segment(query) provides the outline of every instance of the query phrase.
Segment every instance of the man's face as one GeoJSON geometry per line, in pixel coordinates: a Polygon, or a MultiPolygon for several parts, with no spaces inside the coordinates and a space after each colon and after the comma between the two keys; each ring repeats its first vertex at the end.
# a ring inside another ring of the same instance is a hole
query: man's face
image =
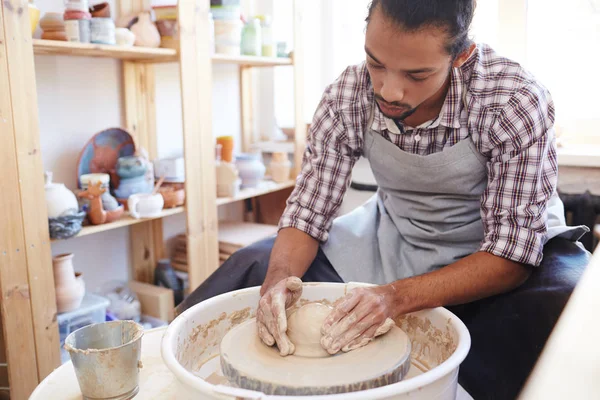
{"type": "Polygon", "coordinates": [[[375,93],[375,98],[382,113],[389,118],[402,120],[413,114],[419,106],[428,100],[439,97],[441,91],[445,91],[445,83],[448,78],[452,63],[452,58],[444,48],[447,38],[446,33],[440,29],[427,27],[416,32],[406,32],[391,21],[377,7],[372,14],[366,31],[365,50],[367,54],[367,66],[375,93]]]}

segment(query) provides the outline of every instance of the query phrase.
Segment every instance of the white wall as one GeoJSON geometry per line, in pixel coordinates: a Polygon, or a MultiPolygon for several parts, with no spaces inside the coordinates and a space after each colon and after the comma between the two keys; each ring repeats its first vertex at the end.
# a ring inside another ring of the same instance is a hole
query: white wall
{"type": "MultiPolygon", "coordinates": [[[[45,169],[53,172],[55,181],[64,183],[71,189],[75,189],[77,180],[76,169],[78,154],[89,139],[96,133],[106,128],[124,125],[121,62],[115,60],[53,56],[35,56],[42,156],[45,169]]],[[[104,282],[115,279],[124,280],[128,278],[130,256],[128,227],[51,244],[53,255],[68,252],[75,253],[74,261],[77,271],[83,271],[88,290],[94,291],[104,282]]],[[[156,96],[159,157],[169,157],[183,154],[183,145],[178,64],[162,64],[156,66],[156,96]]],[[[213,135],[234,134],[239,140],[240,128],[238,71],[235,66],[221,65],[214,67],[213,96],[213,135]]],[[[178,215],[164,219],[164,236],[166,240],[185,231],[185,215],[178,215]]],[[[63,11],[62,0],[36,0],[36,4],[43,14],[50,11],[63,11]]],[[[256,108],[262,115],[273,116],[273,110],[259,104],[256,108]]],[[[39,28],[34,37],[40,37],[39,28]]],[[[111,0],[112,9],[116,4],[111,0]]],[[[257,117],[257,125],[261,119],[257,117]]]]}

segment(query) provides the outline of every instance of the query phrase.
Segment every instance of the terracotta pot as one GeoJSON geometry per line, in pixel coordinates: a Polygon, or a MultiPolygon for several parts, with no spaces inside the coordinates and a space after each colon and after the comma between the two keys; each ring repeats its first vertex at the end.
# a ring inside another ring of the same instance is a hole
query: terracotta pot
{"type": "Polygon", "coordinates": [[[180,206],[184,204],[185,200],[185,189],[176,189],[172,187],[165,187],[159,189],[159,193],[163,196],[164,202],[164,208],[172,208],[180,206]]]}
{"type": "Polygon", "coordinates": [[[111,12],[109,3],[105,2],[91,6],[90,11],[93,18],[110,18],[111,16],[111,12]]]}
{"type": "Polygon", "coordinates": [[[85,293],[85,284],[81,273],[75,273],[72,261],[74,255],[70,253],[59,255],[53,258],[53,267],[55,287],[56,294],[57,312],[60,313],[72,311],[80,307],[82,301],[85,293]]]}

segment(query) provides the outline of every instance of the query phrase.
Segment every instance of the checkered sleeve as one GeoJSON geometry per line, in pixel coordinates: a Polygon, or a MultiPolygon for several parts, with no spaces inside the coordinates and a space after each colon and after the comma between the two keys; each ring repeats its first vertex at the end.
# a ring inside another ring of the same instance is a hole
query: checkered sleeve
{"type": "Polygon", "coordinates": [[[553,125],[554,121],[554,106],[548,92],[542,87],[534,83],[530,83],[515,92],[496,114],[489,134],[493,147],[488,165],[488,186],[482,197],[482,206],[481,211],[485,235],[480,250],[520,263],[538,266],[542,259],[542,253],[545,236],[547,232],[547,203],[556,189],[558,168],[553,125]]]}
{"type": "Polygon", "coordinates": [[[297,179],[295,188],[288,199],[286,208],[280,220],[279,228],[292,227],[302,231],[319,241],[326,241],[328,237],[328,231],[338,211],[350,181],[352,168],[358,158],[348,142],[347,131],[340,116],[337,111],[330,88],[325,92],[315,113],[308,137],[307,146],[305,151],[300,175],[297,179]]]}

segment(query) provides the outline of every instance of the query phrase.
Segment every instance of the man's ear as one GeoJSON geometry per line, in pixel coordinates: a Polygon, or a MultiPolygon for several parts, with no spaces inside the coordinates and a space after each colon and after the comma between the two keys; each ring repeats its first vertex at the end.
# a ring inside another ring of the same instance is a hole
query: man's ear
{"type": "Polygon", "coordinates": [[[469,46],[469,48],[459,54],[456,58],[453,63],[453,67],[456,68],[460,68],[470,57],[475,51],[476,49],[476,45],[477,44],[473,43],[469,46]]]}

